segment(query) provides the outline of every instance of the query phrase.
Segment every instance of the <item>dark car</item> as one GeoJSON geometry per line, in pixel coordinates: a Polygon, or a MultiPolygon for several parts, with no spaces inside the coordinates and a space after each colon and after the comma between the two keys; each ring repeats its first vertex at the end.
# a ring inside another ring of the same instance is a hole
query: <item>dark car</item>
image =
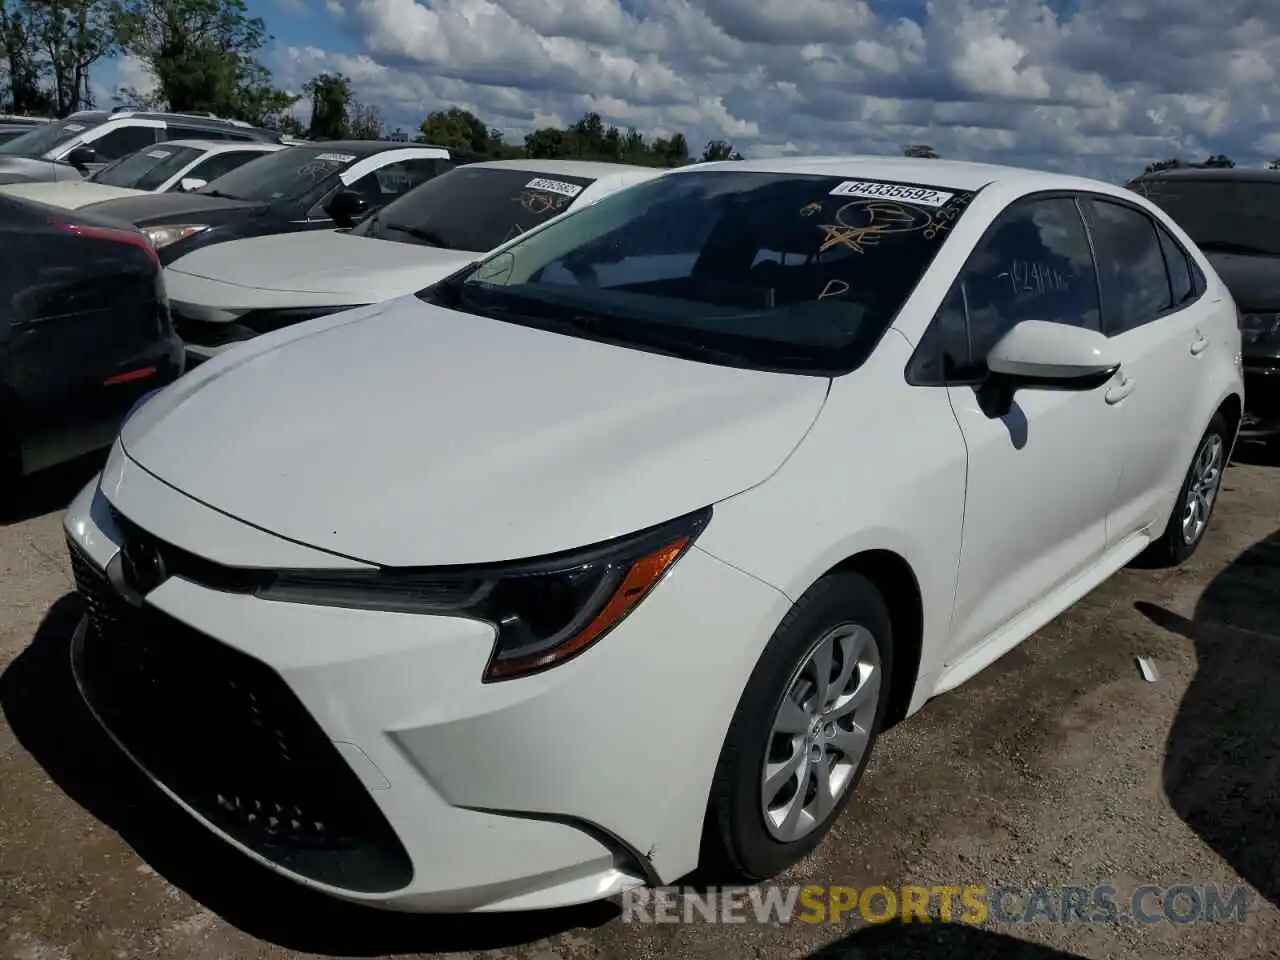
{"type": "Polygon", "coordinates": [[[6,143],[15,139],[31,131],[32,127],[31,125],[16,124],[0,121],[0,144],[6,143]]]}
{"type": "Polygon", "coordinates": [[[143,395],[173,381],[183,372],[184,350],[172,326],[162,270],[155,251],[141,234],[88,214],[0,196],[0,361],[0,484],[110,445],[126,415],[143,395]]]}
{"type": "Polygon", "coordinates": [[[154,243],[165,265],[200,247],[229,240],[305,230],[352,226],[357,218],[455,166],[482,158],[432,145],[406,145],[383,141],[339,141],[293,147],[249,162],[192,193],[162,194],[106,201],[83,208],[137,226],[154,243]]]}
{"type": "Polygon", "coordinates": [[[1280,170],[1228,168],[1181,168],[1145,174],[1127,185],[1167,211],[1206,254],[1231,292],[1241,316],[1246,411],[1240,434],[1243,438],[1280,439],[1280,170]]]}

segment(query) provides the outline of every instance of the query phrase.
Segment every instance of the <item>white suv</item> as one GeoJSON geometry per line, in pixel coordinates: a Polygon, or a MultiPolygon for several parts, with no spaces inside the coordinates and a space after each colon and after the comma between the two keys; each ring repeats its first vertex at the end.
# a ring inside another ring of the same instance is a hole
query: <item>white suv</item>
{"type": "Polygon", "coordinates": [[[76,112],[63,119],[40,125],[23,135],[0,145],[0,183],[10,183],[78,179],[116,160],[149,146],[169,140],[199,138],[204,140],[279,142],[279,134],[238,121],[206,115],[123,110],[111,112],[91,110],[76,112]]]}

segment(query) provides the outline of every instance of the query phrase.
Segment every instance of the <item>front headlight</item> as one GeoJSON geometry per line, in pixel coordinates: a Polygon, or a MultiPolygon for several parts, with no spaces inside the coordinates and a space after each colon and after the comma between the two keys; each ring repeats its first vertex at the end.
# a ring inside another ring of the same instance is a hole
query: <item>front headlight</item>
{"type": "Polygon", "coordinates": [[[182,240],[194,234],[208,229],[208,225],[198,224],[188,224],[186,225],[154,226],[140,227],[141,231],[154,248],[158,249],[182,240]]]}
{"type": "Polygon", "coordinates": [[[689,548],[711,518],[710,506],[677,520],[592,548],[530,561],[463,569],[381,570],[367,572],[277,571],[254,592],[262,599],[373,610],[462,616],[491,623],[496,629],[496,641],[482,680],[489,682],[531,674],[565,662],[591,647],[627,617],[689,548]]]}
{"type": "Polygon", "coordinates": [[[1255,344],[1263,341],[1280,340],[1280,313],[1245,313],[1240,315],[1240,328],[1243,341],[1247,344],[1255,344]]]}

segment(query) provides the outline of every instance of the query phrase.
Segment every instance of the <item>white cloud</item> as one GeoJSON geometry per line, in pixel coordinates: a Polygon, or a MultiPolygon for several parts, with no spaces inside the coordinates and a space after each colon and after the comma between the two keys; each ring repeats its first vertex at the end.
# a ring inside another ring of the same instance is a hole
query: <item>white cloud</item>
{"type": "Polygon", "coordinates": [[[1196,160],[1221,151],[1253,164],[1276,154],[1271,105],[1280,102],[1280,5],[1231,0],[1209,5],[1187,0],[925,0],[912,20],[900,15],[903,5],[868,0],[326,0],[326,5],[360,52],[351,55],[282,44],[270,56],[282,84],[294,88],[321,69],[338,69],[352,77],[361,98],[379,104],[390,123],[415,128],[428,111],[457,103],[515,138],[543,123],[566,123],[595,110],[608,122],[652,132],[682,130],[695,148],[712,138],[729,139],[750,156],[797,152],[896,152],[903,143],[930,142],[945,156],[1022,163],[1116,177],[1130,174],[1150,160],[1179,154],[1196,160]]]}

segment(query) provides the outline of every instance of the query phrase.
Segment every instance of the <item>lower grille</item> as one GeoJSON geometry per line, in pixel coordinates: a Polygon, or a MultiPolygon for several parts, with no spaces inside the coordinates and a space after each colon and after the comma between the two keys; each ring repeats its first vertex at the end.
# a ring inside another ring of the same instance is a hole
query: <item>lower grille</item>
{"type": "Polygon", "coordinates": [[[131,607],[120,598],[104,574],[69,540],[74,575],[88,615],[88,628],[80,658],[80,676],[91,705],[137,762],[205,818],[254,851],[285,868],[319,882],[358,892],[387,892],[404,887],[412,877],[411,863],[402,845],[362,784],[297,698],[271,669],[149,606],[131,607]]]}

